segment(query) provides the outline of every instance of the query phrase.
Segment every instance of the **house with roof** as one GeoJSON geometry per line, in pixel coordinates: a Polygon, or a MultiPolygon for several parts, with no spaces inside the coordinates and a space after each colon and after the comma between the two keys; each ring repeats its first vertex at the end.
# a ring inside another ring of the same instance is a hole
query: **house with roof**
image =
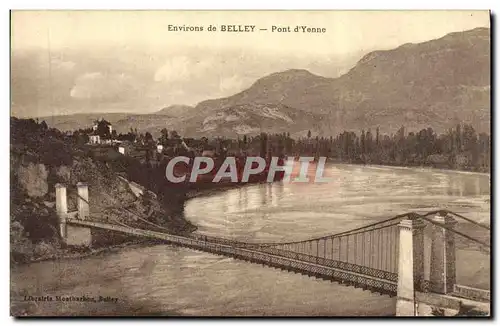
{"type": "Polygon", "coordinates": [[[99,120],[95,120],[92,127],[93,131],[96,132],[100,129],[99,128],[100,126],[102,131],[102,126],[104,126],[108,128],[109,134],[111,134],[113,129],[112,126],[112,124],[106,120],[102,118],[99,120]]]}
{"type": "Polygon", "coordinates": [[[92,131],[89,135],[89,144],[110,144],[113,142],[112,137],[112,131],[113,131],[111,123],[101,118],[101,120],[95,120],[92,127],[92,131]]]}

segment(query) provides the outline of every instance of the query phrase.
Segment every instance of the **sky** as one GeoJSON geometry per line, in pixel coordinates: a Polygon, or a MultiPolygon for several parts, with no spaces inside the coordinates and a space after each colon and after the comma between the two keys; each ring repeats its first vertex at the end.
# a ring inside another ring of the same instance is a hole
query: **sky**
{"type": "Polygon", "coordinates": [[[11,114],[22,117],[95,112],[153,112],[172,104],[196,105],[200,101],[232,95],[249,87],[259,78],[272,73],[289,69],[306,69],[316,74],[328,77],[337,77],[346,72],[364,55],[373,50],[390,49],[406,43],[417,43],[441,37],[448,33],[489,26],[489,13],[484,11],[237,11],[12,11],[11,20],[11,114]],[[249,26],[254,26],[254,32],[222,32],[221,25],[249,26]],[[324,33],[292,32],[297,25],[325,29],[324,33]],[[204,31],[169,31],[169,25],[203,27],[204,31]],[[291,32],[272,32],[272,26],[290,28],[291,32]],[[207,31],[209,25],[215,26],[217,31],[207,31]]]}

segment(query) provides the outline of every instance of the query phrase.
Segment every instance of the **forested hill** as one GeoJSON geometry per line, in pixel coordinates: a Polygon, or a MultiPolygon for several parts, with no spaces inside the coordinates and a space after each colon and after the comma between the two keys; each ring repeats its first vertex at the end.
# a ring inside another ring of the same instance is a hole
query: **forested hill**
{"type": "MultiPolygon", "coordinates": [[[[10,153],[10,190],[11,206],[10,214],[11,258],[13,262],[25,262],[30,260],[57,256],[64,253],[67,248],[61,243],[58,228],[58,220],[55,210],[55,183],[61,183],[67,185],[68,199],[68,209],[72,211],[76,210],[76,182],[87,182],[89,186],[89,199],[91,213],[96,213],[103,218],[126,221],[132,217],[111,209],[103,210],[103,208],[124,207],[139,214],[147,211],[149,219],[161,224],[175,232],[194,229],[192,225],[184,220],[171,215],[165,206],[150,199],[146,202],[134,195],[130,190],[127,184],[119,179],[109,164],[96,158],[80,141],[79,133],[71,134],[63,133],[56,129],[48,127],[44,121],[38,122],[32,119],[23,119],[11,118],[10,125],[11,136],[10,153]]],[[[137,163],[137,171],[145,170],[137,163]]]]}

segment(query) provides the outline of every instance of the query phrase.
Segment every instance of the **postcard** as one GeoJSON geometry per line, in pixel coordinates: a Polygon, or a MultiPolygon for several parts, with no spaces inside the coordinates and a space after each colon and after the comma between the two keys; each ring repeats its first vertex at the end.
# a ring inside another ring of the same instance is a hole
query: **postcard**
{"type": "Polygon", "coordinates": [[[491,315],[491,52],[490,11],[63,11],[12,11],[11,16],[10,220],[11,315],[16,317],[51,316],[104,316],[263,317],[464,316],[487,317],[491,315]]]}

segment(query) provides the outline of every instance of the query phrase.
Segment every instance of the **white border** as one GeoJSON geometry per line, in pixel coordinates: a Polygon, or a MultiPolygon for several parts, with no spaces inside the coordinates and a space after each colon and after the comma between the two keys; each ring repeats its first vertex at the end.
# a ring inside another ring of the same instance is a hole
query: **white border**
{"type": "Polygon", "coordinates": [[[264,0],[244,1],[219,1],[186,0],[175,2],[168,2],[149,0],[136,1],[130,0],[123,0],[119,2],[113,1],[102,1],[96,0],[64,2],[51,0],[42,2],[34,0],[22,0],[18,1],[6,1],[3,3],[11,4],[8,8],[15,9],[120,9],[209,9],[213,10],[220,9],[228,10],[241,9],[288,9],[297,9],[340,10],[365,10],[369,9],[384,10],[393,9],[400,10],[411,10],[462,9],[492,9],[496,1],[480,0],[471,1],[461,0],[453,0],[435,1],[429,0],[397,2],[399,1],[370,1],[354,0],[329,4],[324,1],[318,0],[311,0],[305,1],[293,0],[278,2],[273,2],[264,0]]]}

